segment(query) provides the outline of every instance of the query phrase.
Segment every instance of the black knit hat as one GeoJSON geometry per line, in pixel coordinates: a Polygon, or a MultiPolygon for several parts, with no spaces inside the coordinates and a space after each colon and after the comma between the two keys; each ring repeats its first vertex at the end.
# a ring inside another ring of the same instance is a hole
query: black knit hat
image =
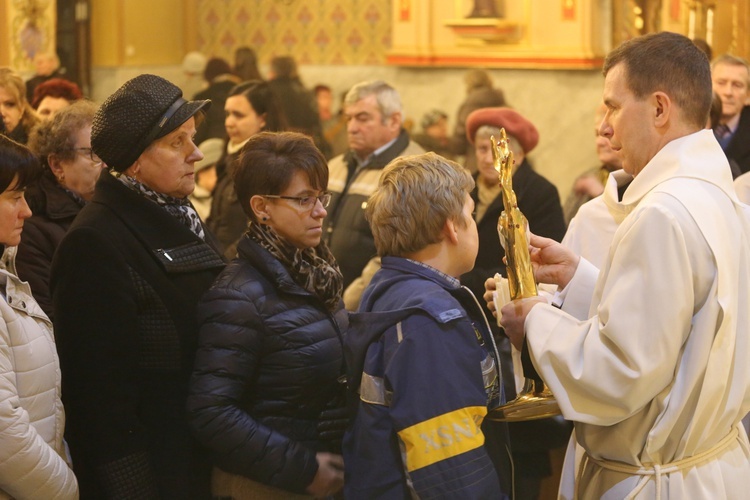
{"type": "Polygon", "coordinates": [[[182,91],[172,83],[160,77],[149,74],[143,74],[128,81],[104,101],[96,113],[92,124],[91,143],[94,153],[110,167],[120,172],[129,168],[152,142],[166,135],[180,126],[198,111],[211,105],[211,100],[187,101],[182,98],[182,91]]]}

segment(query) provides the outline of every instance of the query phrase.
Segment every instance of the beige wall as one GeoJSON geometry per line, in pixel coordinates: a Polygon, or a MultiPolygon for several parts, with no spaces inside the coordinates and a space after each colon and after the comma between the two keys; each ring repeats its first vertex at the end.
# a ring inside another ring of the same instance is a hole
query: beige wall
{"type": "Polygon", "coordinates": [[[186,36],[189,0],[91,0],[92,78],[92,100],[101,101],[129,79],[143,73],[158,74],[178,84],[182,74],[179,65],[189,45],[186,36]]]}
{"type": "Polygon", "coordinates": [[[184,22],[185,0],[92,0],[91,19],[92,43],[92,64],[97,67],[160,65],[168,65],[181,60],[185,52],[184,22]]]}
{"type": "Polygon", "coordinates": [[[123,15],[124,6],[121,0],[93,0],[90,12],[92,48],[91,60],[94,67],[111,67],[123,65],[123,58],[124,47],[122,43],[123,15]]]}

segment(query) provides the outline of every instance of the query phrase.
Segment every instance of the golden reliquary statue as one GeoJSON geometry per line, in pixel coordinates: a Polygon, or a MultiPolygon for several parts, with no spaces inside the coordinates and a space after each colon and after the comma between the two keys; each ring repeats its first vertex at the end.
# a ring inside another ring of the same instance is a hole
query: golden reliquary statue
{"type": "MultiPolygon", "coordinates": [[[[491,137],[494,166],[498,172],[505,209],[498,220],[498,231],[501,243],[505,250],[507,269],[507,284],[510,300],[529,297],[538,295],[530,257],[526,218],[518,208],[516,196],[512,187],[512,179],[514,162],[513,155],[509,148],[506,133],[502,128],[499,142],[491,137]]],[[[524,363],[525,380],[523,389],[514,400],[489,412],[488,418],[500,421],[519,421],[532,420],[550,417],[561,414],[558,405],[552,394],[543,382],[529,361],[524,363]]]]}

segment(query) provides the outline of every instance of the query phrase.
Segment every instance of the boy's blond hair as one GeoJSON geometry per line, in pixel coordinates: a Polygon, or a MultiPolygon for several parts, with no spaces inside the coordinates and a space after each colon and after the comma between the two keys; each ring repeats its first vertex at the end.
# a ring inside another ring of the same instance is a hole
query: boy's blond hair
{"type": "Polygon", "coordinates": [[[467,195],[474,187],[474,182],[468,171],[456,163],[433,153],[406,156],[395,159],[384,169],[375,192],[369,198],[366,209],[366,217],[370,224],[379,256],[404,256],[422,249],[441,240],[441,232],[447,220],[453,220],[462,228],[469,223],[462,214],[467,195]]]}

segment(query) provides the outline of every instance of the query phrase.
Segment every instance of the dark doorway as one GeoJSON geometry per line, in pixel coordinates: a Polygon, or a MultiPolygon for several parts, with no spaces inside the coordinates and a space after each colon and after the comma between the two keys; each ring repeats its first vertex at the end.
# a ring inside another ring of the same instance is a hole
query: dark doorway
{"type": "Polygon", "coordinates": [[[57,52],[61,62],[61,68],[65,68],[65,76],[78,84],[85,96],[91,96],[90,29],[90,0],[57,0],[57,33],[56,40],[57,52]]]}

